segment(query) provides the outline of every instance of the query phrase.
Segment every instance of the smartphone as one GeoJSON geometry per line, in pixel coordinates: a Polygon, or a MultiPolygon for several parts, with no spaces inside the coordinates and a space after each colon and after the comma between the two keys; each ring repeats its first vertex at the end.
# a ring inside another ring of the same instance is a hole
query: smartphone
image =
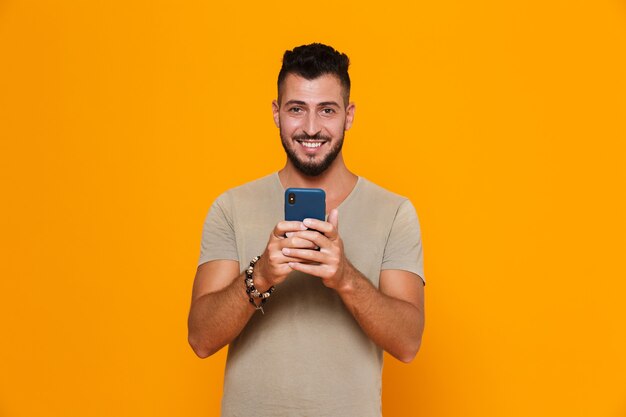
{"type": "Polygon", "coordinates": [[[307,218],[313,218],[325,221],[325,194],[324,190],[315,188],[288,188],[285,192],[285,201],[284,206],[285,216],[285,220],[290,221],[301,221],[307,218]]]}

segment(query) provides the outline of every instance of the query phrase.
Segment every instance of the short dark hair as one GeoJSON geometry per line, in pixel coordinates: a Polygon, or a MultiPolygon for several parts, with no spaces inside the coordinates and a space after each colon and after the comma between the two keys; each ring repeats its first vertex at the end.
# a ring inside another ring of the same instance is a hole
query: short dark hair
{"type": "Polygon", "coordinates": [[[339,52],[330,46],[319,43],[311,43],[313,44],[299,46],[285,52],[283,56],[282,66],[278,76],[278,80],[277,84],[279,99],[281,94],[281,86],[288,74],[295,74],[308,80],[312,80],[324,75],[330,74],[336,76],[344,89],[344,100],[346,105],[348,104],[350,92],[350,78],[348,73],[349,59],[347,55],[339,52]]]}

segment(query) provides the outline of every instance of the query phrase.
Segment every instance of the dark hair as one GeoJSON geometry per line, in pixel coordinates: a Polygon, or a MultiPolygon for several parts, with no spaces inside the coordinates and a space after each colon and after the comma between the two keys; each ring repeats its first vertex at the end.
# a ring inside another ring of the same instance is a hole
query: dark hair
{"type": "Polygon", "coordinates": [[[281,94],[281,86],[288,74],[296,74],[308,80],[312,80],[327,74],[335,75],[339,80],[344,89],[344,99],[346,106],[349,101],[350,87],[350,78],[348,73],[349,59],[347,55],[339,52],[330,46],[319,43],[312,43],[312,44],[295,47],[292,51],[288,50],[284,52],[282,65],[277,81],[279,99],[281,94]]]}

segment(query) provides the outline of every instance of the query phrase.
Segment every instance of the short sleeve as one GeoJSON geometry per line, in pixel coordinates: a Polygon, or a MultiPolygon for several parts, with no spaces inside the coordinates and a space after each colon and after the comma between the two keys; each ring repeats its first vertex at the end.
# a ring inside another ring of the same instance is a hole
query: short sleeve
{"type": "Polygon", "coordinates": [[[383,256],[382,270],[395,269],[408,271],[417,274],[425,283],[423,267],[423,255],[420,225],[415,209],[409,200],[405,200],[399,207],[392,225],[383,256]]]}
{"type": "Polygon", "coordinates": [[[232,212],[230,209],[230,200],[226,194],[222,194],[212,205],[205,220],[203,228],[200,255],[198,266],[209,261],[221,259],[238,260],[236,241],[232,218],[232,212]]]}

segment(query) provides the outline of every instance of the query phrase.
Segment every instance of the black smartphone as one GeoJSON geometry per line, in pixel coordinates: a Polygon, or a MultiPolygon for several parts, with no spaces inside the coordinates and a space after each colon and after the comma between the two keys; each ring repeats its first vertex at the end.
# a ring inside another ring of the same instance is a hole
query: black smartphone
{"type": "Polygon", "coordinates": [[[285,220],[290,221],[301,221],[307,218],[313,218],[325,221],[325,194],[324,190],[315,188],[288,188],[285,192],[285,201],[284,206],[285,216],[285,220]]]}

